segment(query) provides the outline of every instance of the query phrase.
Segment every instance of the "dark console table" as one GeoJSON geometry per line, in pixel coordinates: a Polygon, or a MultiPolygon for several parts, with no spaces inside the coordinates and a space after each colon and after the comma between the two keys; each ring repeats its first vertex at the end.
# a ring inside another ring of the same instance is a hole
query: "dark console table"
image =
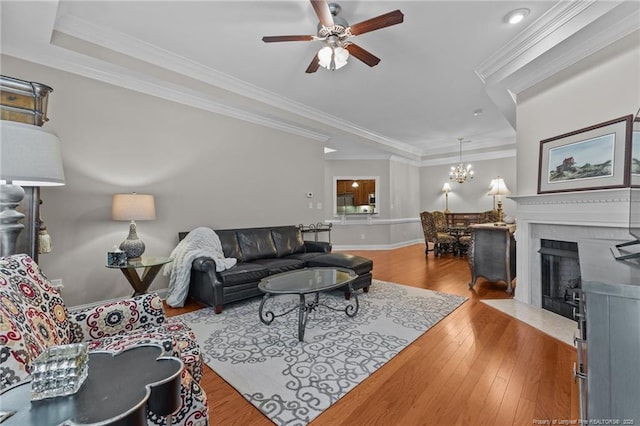
{"type": "Polygon", "coordinates": [[[31,402],[31,383],[27,381],[7,389],[0,395],[0,411],[6,414],[0,425],[36,425],[41,426],[67,424],[88,424],[142,426],[147,424],[146,407],[161,416],[168,416],[180,407],[180,394],[182,361],[172,357],[160,357],[162,350],[159,346],[137,346],[116,354],[104,352],[93,352],[89,354],[88,376],[78,392],[71,395],[35,401],[31,402]]]}
{"type": "Polygon", "coordinates": [[[469,287],[473,288],[478,278],[483,277],[490,281],[503,281],[507,283],[507,294],[513,293],[512,283],[516,276],[516,246],[514,237],[515,225],[493,224],[474,224],[470,227],[472,236],[468,254],[468,260],[471,271],[472,277],[469,287]]]}
{"type": "Polygon", "coordinates": [[[314,233],[314,241],[317,242],[318,240],[318,234],[324,232],[328,233],[328,240],[327,242],[331,243],[331,233],[332,225],[330,222],[329,224],[317,223],[316,225],[312,224],[308,226],[305,226],[301,224],[298,226],[303,234],[308,233],[314,233]]]}

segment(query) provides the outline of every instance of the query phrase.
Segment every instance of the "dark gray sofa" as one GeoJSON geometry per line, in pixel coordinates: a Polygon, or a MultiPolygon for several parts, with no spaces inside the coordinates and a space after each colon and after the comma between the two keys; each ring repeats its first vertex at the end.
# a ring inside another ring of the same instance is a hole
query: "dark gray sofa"
{"type": "MultiPolygon", "coordinates": [[[[257,296],[264,294],[258,288],[258,284],[261,279],[270,275],[307,267],[344,267],[352,270],[359,276],[351,283],[354,290],[362,289],[367,292],[371,283],[373,262],[363,257],[342,253],[331,253],[331,243],[323,242],[304,241],[301,230],[296,226],[277,226],[271,227],[214,230],[220,239],[225,257],[237,258],[238,263],[228,270],[217,272],[213,259],[206,257],[196,258],[192,264],[189,296],[202,303],[214,307],[216,313],[221,313],[224,304],[257,296]]],[[[182,240],[189,232],[179,232],[179,239],[182,240]]],[[[350,298],[349,289],[345,287],[345,297],[350,298]]]]}

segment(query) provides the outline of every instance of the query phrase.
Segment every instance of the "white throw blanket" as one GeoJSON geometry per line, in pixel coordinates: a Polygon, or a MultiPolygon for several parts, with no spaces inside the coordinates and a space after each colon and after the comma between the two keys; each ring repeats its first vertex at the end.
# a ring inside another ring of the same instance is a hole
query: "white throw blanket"
{"type": "Polygon", "coordinates": [[[222,271],[232,267],[237,263],[237,259],[233,258],[225,258],[220,240],[218,236],[212,229],[205,227],[198,227],[190,232],[176,247],[172,252],[171,256],[174,260],[163,268],[163,275],[170,275],[168,293],[166,300],[167,304],[172,307],[183,307],[188,294],[192,262],[199,257],[211,257],[214,261],[216,265],[216,271],[222,271]]]}

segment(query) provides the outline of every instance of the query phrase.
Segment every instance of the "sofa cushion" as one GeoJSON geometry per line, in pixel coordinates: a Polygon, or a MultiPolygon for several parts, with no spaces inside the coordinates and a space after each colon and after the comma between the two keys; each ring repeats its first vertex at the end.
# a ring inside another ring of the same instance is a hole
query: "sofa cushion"
{"type": "Polygon", "coordinates": [[[215,230],[215,232],[218,236],[220,240],[223,250],[225,257],[236,258],[239,262],[243,261],[242,253],[238,238],[235,230],[215,230]]]}
{"type": "Polygon", "coordinates": [[[258,259],[252,262],[252,263],[261,265],[269,271],[269,275],[290,271],[303,268],[305,264],[303,260],[288,258],[273,258],[269,259],[258,259]]]}
{"type": "Polygon", "coordinates": [[[373,266],[372,260],[359,256],[343,253],[327,253],[310,259],[307,264],[310,267],[341,267],[353,270],[358,275],[363,275],[371,271],[373,266]]]}
{"type": "Polygon", "coordinates": [[[217,272],[222,282],[224,287],[251,282],[256,282],[269,275],[269,271],[261,265],[251,263],[239,262],[233,267],[223,271],[217,272]]]}
{"type": "Polygon", "coordinates": [[[296,253],[286,257],[289,259],[296,259],[300,260],[304,262],[306,267],[307,262],[314,258],[324,254],[324,252],[307,252],[303,253],[296,253]]]}
{"type": "Polygon", "coordinates": [[[297,227],[289,226],[287,227],[279,227],[271,229],[271,233],[276,247],[278,257],[285,257],[297,253],[301,253],[305,251],[305,245],[301,230],[297,227]]]}
{"type": "Polygon", "coordinates": [[[242,253],[242,258],[245,263],[255,259],[268,258],[272,258],[277,256],[277,250],[269,228],[255,228],[251,229],[247,229],[237,230],[236,232],[242,253]]]}

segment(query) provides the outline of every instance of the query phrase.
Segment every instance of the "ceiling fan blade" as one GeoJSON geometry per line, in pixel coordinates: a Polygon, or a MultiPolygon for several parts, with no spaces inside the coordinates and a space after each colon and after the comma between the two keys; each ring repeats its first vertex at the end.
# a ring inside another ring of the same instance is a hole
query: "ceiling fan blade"
{"type": "Polygon", "coordinates": [[[316,72],[319,68],[319,61],[317,55],[314,55],[313,59],[307,68],[305,72],[308,73],[312,73],[316,72]]]}
{"type": "Polygon", "coordinates": [[[334,27],[334,20],[332,15],[328,4],[326,0],[310,0],[315,12],[318,17],[321,24],[326,27],[334,27]]]}
{"type": "Polygon", "coordinates": [[[345,48],[349,51],[350,54],[371,67],[375,66],[380,62],[380,58],[377,57],[361,47],[353,43],[349,43],[345,48]]]}
{"type": "Polygon", "coordinates": [[[262,41],[266,43],[275,42],[301,41],[313,41],[314,37],[310,35],[286,35],[282,36],[263,36],[262,41]]]}
{"type": "Polygon", "coordinates": [[[403,18],[404,16],[400,10],[396,10],[355,24],[350,26],[350,30],[353,35],[357,35],[373,31],[379,29],[398,24],[403,22],[403,18]]]}

